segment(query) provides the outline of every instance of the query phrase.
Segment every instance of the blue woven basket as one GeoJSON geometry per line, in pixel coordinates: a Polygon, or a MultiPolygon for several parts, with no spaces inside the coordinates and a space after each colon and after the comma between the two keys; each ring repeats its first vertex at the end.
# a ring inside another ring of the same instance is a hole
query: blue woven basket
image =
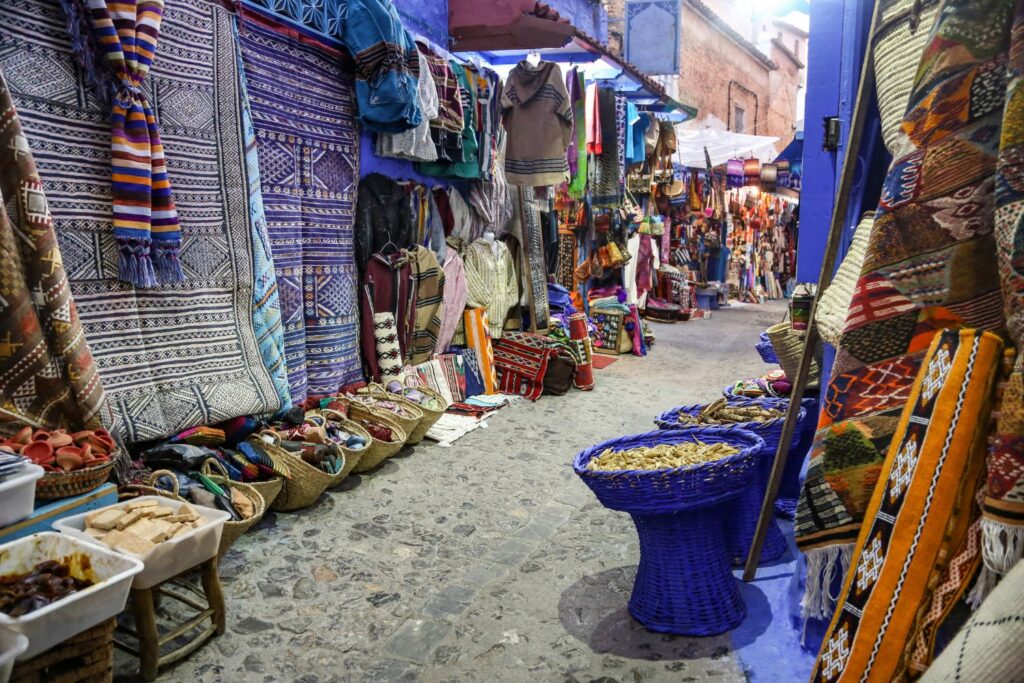
{"type": "Polygon", "coordinates": [[[778,365],[779,363],[779,359],[775,353],[770,340],[766,332],[762,332],[760,336],[760,341],[755,346],[756,349],[764,362],[769,364],[778,365]]]}
{"type": "Polygon", "coordinates": [[[712,433],[697,429],[649,432],[604,442],[582,452],[574,459],[574,469],[605,506],[631,513],[639,537],[641,554],[633,591],[628,604],[631,614],[649,630],[691,636],[713,636],[737,627],[745,615],[745,606],[728,563],[724,540],[723,517],[728,502],[750,484],[755,472],[755,459],[764,442],[758,436],[742,429],[728,428],[712,433]],[[742,449],[738,454],[709,463],[671,470],[606,472],[586,470],[586,463],[609,448],[617,450],[677,443],[698,439],[705,443],[728,443],[742,449]]]}
{"type": "MultiPolygon", "coordinates": [[[[778,500],[792,500],[792,503],[783,503],[783,507],[787,510],[795,506],[795,500],[800,496],[800,472],[812,446],[817,426],[819,402],[816,397],[808,397],[801,400],[801,406],[803,410],[800,414],[793,442],[778,493],[778,500]]],[[[761,398],[734,397],[733,401],[738,404],[753,404],[784,411],[788,410],[790,399],[765,397],[761,398]]]]}
{"type": "MultiPolygon", "coordinates": [[[[784,415],[774,419],[761,422],[748,422],[731,425],[706,425],[690,427],[711,432],[722,429],[740,428],[756,434],[762,438],[764,445],[757,463],[753,482],[732,505],[726,520],[726,534],[728,554],[731,562],[736,565],[744,564],[754,537],[775,456],[785,420],[784,415]]],[[[761,553],[761,562],[773,561],[784,555],[788,547],[787,541],[773,518],[768,527],[761,553]]],[[[662,429],[679,428],[678,416],[682,413],[697,415],[706,405],[691,405],[674,408],[660,415],[654,422],[662,429]]],[[[728,400],[732,405],[759,405],[756,399],[733,397],[728,400]]],[[[785,410],[785,406],[764,403],[765,408],[785,410]]],[[[805,416],[802,409],[800,419],[805,416]]]]}

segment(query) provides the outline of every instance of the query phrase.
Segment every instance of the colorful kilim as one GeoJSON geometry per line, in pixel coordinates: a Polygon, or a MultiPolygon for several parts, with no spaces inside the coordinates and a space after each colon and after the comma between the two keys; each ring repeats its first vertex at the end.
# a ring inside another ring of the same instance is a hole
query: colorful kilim
{"type": "Polygon", "coordinates": [[[538,400],[543,392],[548,363],[550,358],[558,353],[552,348],[527,338],[540,336],[523,333],[506,333],[500,339],[494,340],[493,348],[498,380],[498,388],[501,393],[521,395],[532,401],[538,400]]]}
{"type": "Polygon", "coordinates": [[[456,354],[451,353],[439,355],[437,359],[444,374],[444,380],[448,387],[454,403],[467,399],[466,371],[463,356],[456,354]]]}
{"type": "Polygon", "coordinates": [[[5,80],[0,72],[0,254],[0,372],[0,423],[11,421],[36,427],[98,428],[104,403],[103,389],[71,295],[43,186],[5,80]]]}
{"type": "MultiPolygon", "coordinates": [[[[130,3],[111,0],[83,0],[97,50],[96,59],[104,60],[112,77],[107,85],[111,94],[110,120],[112,224],[119,251],[119,278],[138,287],[148,287],[181,281],[184,277],[179,259],[181,232],[156,118],[143,86],[154,60],[164,9],[163,0],[136,0],[130,3]]],[[[65,5],[74,15],[82,0],[65,0],[65,5]]]]}
{"type": "Polygon", "coordinates": [[[351,70],[344,67],[339,50],[255,10],[243,9],[239,18],[241,50],[248,93],[254,117],[264,206],[281,300],[288,378],[293,402],[300,404],[309,396],[335,395],[343,386],[362,379],[358,348],[357,276],[352,247],[359,146],[354,123],[354,85],[351,70]]]}
{"type": "MultiPolygon", "coordinates": [[[[1024,49],[1010,50],[1004,123],[1000,143],[998,174],[995,187],[996,197],[995,233],[1007,326],[1011,339],[1019,348],[1016,370],[1009,379],[997,426],[997,437],[989,459],[989,479],[983,509],[985,584],[990,585],[996,577],[1009,571],[1024,555],[1024,353],[1020,353],[1024,345],[1024,49]]],[[[1019,10],[1012,31],[1013,46],[1019,46],[1024,39],[1024,14],[1019,10]]]]}
{"type": "Polygon", "coordinates": [[[138,290],[118,279],[118,248],[110,227],[110,111],[97,101],[81,78],[68,47],[67,19],[55,0],[4,0],[0,5],[0,65],[6,76],[42,176],[47,179],[47,192],[67,276],[112,409],[115,426],[129,442],[161,438],[199,424],[213,424],[239,415],[273,413],[282,405],[271,372],[264,364],[253,323],[256,315],[254,255],[266,245],[251,217],[233,16],[221,3],[210,0],[177,0],[164,11],[161,48],[146,82],[166,146],[168,168],[183,226],[180,261],[186,280],[154,290],[138,290]]]}
{"type": "Polygon", "coordinates": [[[594,379],[592,359],[593,355],[587,317],[584,313],[575,313],[568,317],[570,340],[577,358],[578,368],[574,381],[576,388],[585,391],[593,390],[595,384],[594,379]]]}
{"type": "Polygon", "coordinates": [[[390,312],[373,313],[374,329],[374,338],[376,350],[376,357],[380,375],[380,381],[384,383],[402,379],[402,362],[401,353],[398,341],[398,332],[394,314],[390,312]]]}
{"type": "Polygon", "coordinates": [[[483,394],[491,394],[496,393],[497,379],[494,362],[494,356],[487,312],[484,308],[470,308],[464,312],[464,321],[467,347],[474,351],[479,365],[483,386],[483,394]]]}
{"type": "Polygon", "coordinates": [[[953,556],[969,536],[975,497],[984,475],[984,453],[995,381],[1001,360],[1003,342],[995,333],[964,330],[940,332],[928,349],[910,399],[900,417],[855,545],[851,567],[846,575],[837,608],[812,675],[812,681],[898,681],[907,679],[910,655],[921,627],[920,613],[930,602],[953,556]]]}
{"type": "MultiPolygon", "coordinates": [[[[849,552],[895,428],[904,397],[924,351],[938,332],[951,327],[1002,328],[1003,317],[1000,313],[995,244],[992,232],[995,206],[993,186],[1003,115],[1007,57],[1014,4],[1013,0],[948,0],[939,14],[923,56],[899,135],[898,152],[886,179],[866,255],[837,352],[833,378],[828,388],[796,521],[797,544],[808,556],[809,567],[835,569],[831,562],[849,552]]],[[[805,615],[825,618],[830,610],[819,572],[809,570],[805,615]]]]}

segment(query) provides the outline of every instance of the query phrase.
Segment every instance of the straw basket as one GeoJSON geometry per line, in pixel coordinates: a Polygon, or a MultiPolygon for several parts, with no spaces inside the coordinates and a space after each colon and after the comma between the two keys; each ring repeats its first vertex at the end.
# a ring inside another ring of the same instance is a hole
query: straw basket
{"type": "Polygon", "coordinates": [[[344,465],[342,471],[335,476],[335,480],[329,488],[334,488],[342,483],[358,465],[373,442],[371,435],[360,425],[339,412],[329,409],[323,409],[320,413],[327,421],[338,424],[341,429],[364,438],[366,445],[363,450],[354,450],[339,444],[335,444],[344,456],[344,465]]]}
{"type": "Polygon", "coordinates": [[[866,213],[856,228],[849,249],[843,259],[830,285],[823,292],[815,310],[815,320],[821,338],[834,346],[838,345],[846,321],[850,306],[866,255],[874,217],[874,213],[866,213]]]}
{"type": "Polygon", "coordinates": [[[231,480],[222,464],[215,459],[211,458],[204,461],[201,471],[214,482],[220,484],[226,484],[246,497],[253,503],[254,511],[249,518],[239,521],[227,520],[224,525],[217,557],[222,557],[231,546],[247,531],[258,523],[263,517],[267,508],[265,500],[258,490],[248,484],[231,480]],[[214,474],[213,469],[219,470],[220,474],[214,474]]]}
{"type": "Polygon", "coordinates": [[[424,416],[417,427],[409,438],[408,443],[413,444],[420,443],[425,437],[427,433],[441,417],[447,409],[448,403],[441,393],[422,383],[412,387],[422,393],[438,400],[443,407],[439,410],[435,410],[422,405],[417,404],[418,408],[423,412],[424,416]]]}
{"type": "Polygon", "coordinates": [[[369,446],[364,451],[361,459],[354,469],[354,473],[363,473],[375,469],[386,459],[393,456],[405,445],[407,437],[406,433],[396,420],[392,419],[392,413],[375,409],[357,402],[351,402],[349,409],[349,416],[356,421],[366,421],[384,426],[392,430],[392,442],[386,442],[372,437],[369,446]]]}
{"type": "Polygon", "coordinates": [[[282,490],[284,485],[285,479],[279,476],[273,478],[261,481],[256,481],[248,482],[247,485],[257,491],[264,500],[266,508],[270,509],[273,504],[282,490]]]}
{"type": "Polygon", "coordinates": [[[932,28],[942,3],[937,0],[896,0],[880,4],[879,29],[872,38],[874,45],[874,65],[877,95],[883,140],[891,154],[896,149],[899,127],[905,115],[920,60],[927,45],[932,28]]]}
{"type": "Polygon", "coordinates": [[[382,386],[378,384],[372,384],[367,387],[359,389],[358,393],[380,401],[389,401],[395,403],[408,413],[408,417],[377,406],[381,410],[385,410],[389,416],[401,426],[407,436],[406,443],[413,446],[423,438],[414,441],[413,436],[424,417],[424,412],[417,404],[397,394],[390,393],[382,386]]]}
{"type": "Polygon", "coordinates": [[[106,482],[114,465],[115,460],[118,456],[119,450],[115,449],[109,456],[108,462],[95,466],[67,472],[48,472],[36,482],[36,489],[35,498],[42,500],[56,500],[81,495],[94,490],[106,482]]]}
{"type": "Polygon", "coordinates": [[[119,487],[119,500],[126,500],[143,496],[161,496],[181,502],[191,502],[179,495],[179,486],[177,476],[169,470],[156,470],[150,476],[147,484],[127,484],[119,487]],[[172,490],[158,488],[156,483],[166,478],[172,482],[172,490]]]}
{"type": "MultiPolygon", "coordinates": [[[[769,327],[766,331],[779,362],[787,377],[791,382],[795,382],[797,376],[807,334],[792,330],[791,323],[787,321],[769,327]]],[[[819,383],[821,372],[819,363],[816,358],[812,361],[808,376],[807,387],[815,386],[819,383]]]]}
{"type": "Polygon", "coordinates": [[[271,431],[261,432],[261,437],[249,437],[255,446],[263,450],[274,460],[280,460],[287,464],[290,475],[285,481],[281,491],[270,508],[275,511],[284,512],[302,509],[315,503],[331,483],[332,475],[302,460],[301,456],[296,456],[283,449],[280,444],[281,440],[279,435],[271,431]],[[272,444],[265,441],[262,436],[271,436],[272,444]]]}

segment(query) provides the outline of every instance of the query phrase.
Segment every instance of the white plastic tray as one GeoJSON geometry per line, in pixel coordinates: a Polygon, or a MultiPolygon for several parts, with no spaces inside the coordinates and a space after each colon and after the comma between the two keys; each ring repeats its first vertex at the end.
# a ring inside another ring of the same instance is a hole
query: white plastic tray
{"type": "Polygon", "coordinates": [[[34,505],[36,481],[42,477],[44,473],[43,467],[33,464],[28,464],[19,473],[0,481],[0,527],[10,525],[31,515],[34,505]]]}
{"type": "MultiPolygon", "coordinates": [[[[224,523],[231,516],[225,511],[193,505],[194,509],[207,520],[202,526],[178,537],[161,543],[146,555],[125,554],[143,561],[144,569],[134,579],[132,588],[141,589],[153,587],[217,555],[224,523]]],[[[95,512],[95,510],[59,520],[53,525],[56,530],[93,544],[104,546],[84,532],[86,516],[95,512]]],[[[154,500],[163,506],[170,507],[177,513],[183,502],[159,496],[143,496],[132,500],[154,500]]],[[[128,504],[124,502],[98,509],[124,508],[128,504]]]]}
{"type": "Polygon", "coordinates": [[[29,641],[29,647],[16,659],[20,661],[29,659],[72,637],[117,615],[124,609],[133,577],[143,569],[142,563],[130,557],[83,542],[70,536],[49,532],[42,532],[0,546],[0,575],[26,573],[40,562],[62,558],[78,553],[87,556],[100,582],[86,589],[18,618],[0,613],[0,626],[25,635],[29,641]]]}

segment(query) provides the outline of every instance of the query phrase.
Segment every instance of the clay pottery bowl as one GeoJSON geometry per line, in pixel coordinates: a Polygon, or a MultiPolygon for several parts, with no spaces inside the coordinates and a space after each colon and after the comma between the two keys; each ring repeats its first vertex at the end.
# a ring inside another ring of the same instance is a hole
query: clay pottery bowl
{"type": "Polygon", "coordinates": [[[81,457],[80,450],[75,447],[66,447],[59,450],[55,458],[57,463],[66,473],[74,470],[79,469],[83,466],[83,458],[81,457]],[[74,453],[70,451],[74,448],[80,453],[74,453]]]}
{"type": "Polygon", "coordinates": [[[54,455],[54,449],[47,441],[34,441],[22,447],[21,454],[27,457],[37,464],[42,464],[52,459],[54,455]]]}
{"type": "Polygon", "coordinates": [[[90,458],[85,464],[90,467],[98,466],[107,463],[110,459],[106,456],[98,455],[93,454],[90,458]]]}
{"type": "Polygon", "coordinates": [[[113,450],[113,444],[112,440],[102,438],[93,434],[87,438],[86,443],[92,446],[94,452],[100,452],[106,454],[113,450]]]}
{"type": "Polygon", "coordinates": [[[81,444],[87,441],[89,437],[95,434],[90,430],[83,430],[70,435],[75,445],[81,446],[81,444]]]}
{"type": "Polygon", "coordinates": [[[39,429],[31,436],[31,441],[47,441],[51,438],[52,434],[48,430],[39,429]]]}
{"type": "Polygon", "coordinates": [[[55,431],[46,441],[55,449],[73,445],[73,441],[72,436],[62,431],[55,431]]]}
{"type": "Polygon", "coordinates": [[[82,452],[81,455],[83,461],[87,461],[93,458],[92,451],[93,450],[91,444],[86,443],[80,447],[82,452]]]}
{"type": "Polygon", "coordinates": [[[31,439],[33,431],[31,427],[25,426],[14,435],[11,440],[21,444],[27,444],[31,439]]]}

